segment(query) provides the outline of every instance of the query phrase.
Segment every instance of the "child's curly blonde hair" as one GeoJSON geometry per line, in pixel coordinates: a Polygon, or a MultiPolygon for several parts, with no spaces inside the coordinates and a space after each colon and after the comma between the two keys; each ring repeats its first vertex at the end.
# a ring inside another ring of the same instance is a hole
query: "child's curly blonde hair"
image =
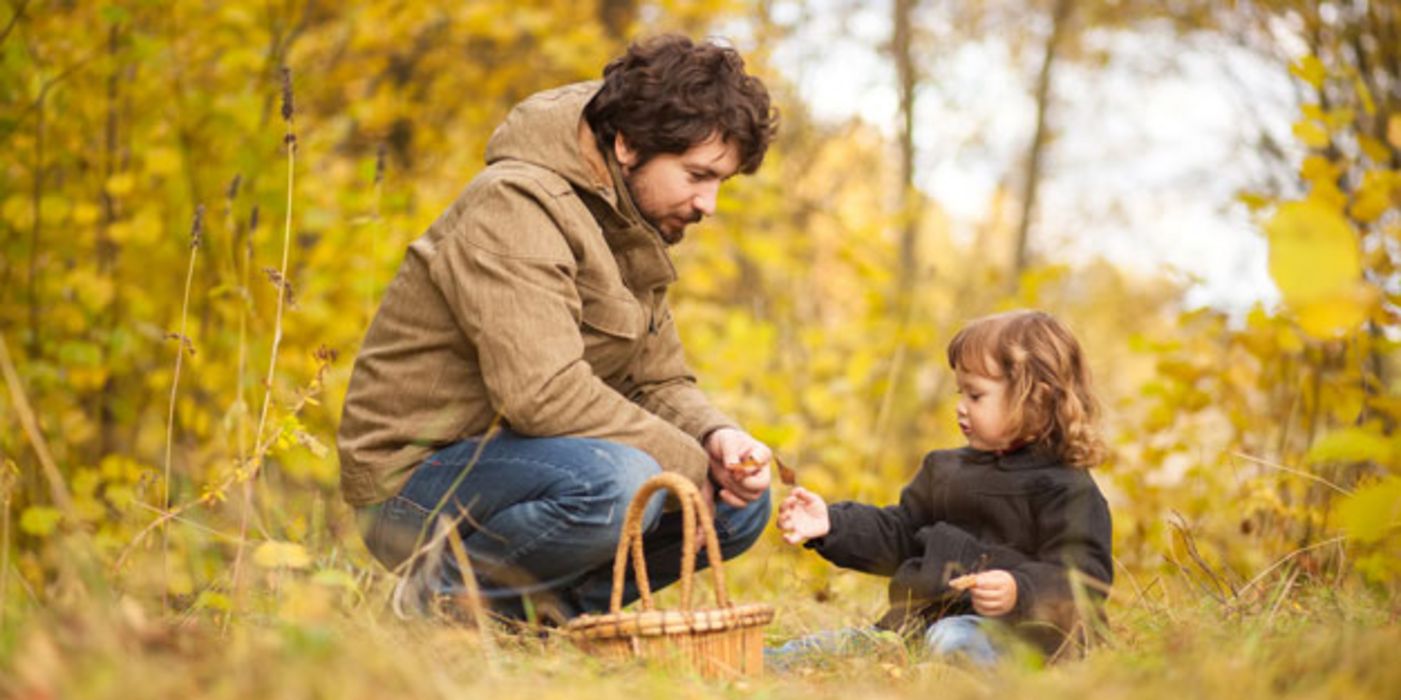
{"type": "Polygon", "coordinates": [[[1007,381],[1009,424],[1021,441],[1047,447],[1069,465],[1086,469],[1099,464],[1105,456],[1105,447],[1096,427],[1100,409],[1091,388],[1090,374],[1079,343],[1064,324],[1049,314],[1033,310],[1020,310],[980,318],[969,323],[950,341],[947,354],[950,367],[1007,381]]]}

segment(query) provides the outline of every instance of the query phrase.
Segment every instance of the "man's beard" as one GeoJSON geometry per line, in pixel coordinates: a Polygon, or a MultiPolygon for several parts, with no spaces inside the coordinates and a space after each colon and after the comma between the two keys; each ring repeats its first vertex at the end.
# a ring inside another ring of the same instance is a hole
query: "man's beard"
{"type": "MultiPolygon", "coordinates": [[[[677,244],[685,238],[685,227],[672,231],[663,227],[661,221],[652,217],[643,209],[643,201],[639,196],[638,190],[633,186],[633,177],[631,173],[625,171],[623,179],[624,184],[633,203],[639,214],[659,235],[668,246],[677,244]]],[[[685,222],[687,225],[699,222],[703,216],[697,211],[685,222]]]]}

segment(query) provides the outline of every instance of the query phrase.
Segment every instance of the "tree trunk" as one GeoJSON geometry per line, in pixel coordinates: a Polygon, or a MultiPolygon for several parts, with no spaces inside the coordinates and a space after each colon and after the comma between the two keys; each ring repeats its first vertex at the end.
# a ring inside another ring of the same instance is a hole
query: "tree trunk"
{"type": "Polygon", "coordinates": [[[915,93],[918,83],[912,52],[912,13],[916,0],[894,0],[893,32],[891,48],[896,70],[899,94],[900,124],[899,143],[901,162],[898,205],[900,214],[900,269],[898,296],[902,300],[910,294],[918,269],[919,194],[914,186],[914,171],[915,155],[913,135],[915,118],[914,111],[915,93]]]}
{"type": "Polygon", "coordinates": [[[1028,265],[1028,242],[1031,223],[1034,216],[1042,173],[1042,161],[1049,138],[1047,123],[1050,110],[1051,86],[1059,45],[1064,34],[1074,4],[1073,0],[1055,0],[1051,16],[1051,30],[1046,42],[1041,67],[1037,78],[1036,91],[1037,116],[1034,134],[1028,149],[1021,201],[1021,212],[1015,234],[1015,250],[1012,273],[1009,279],[1009,286],[1014,291],[1018,288],[1020,277],[1028,265]]]}

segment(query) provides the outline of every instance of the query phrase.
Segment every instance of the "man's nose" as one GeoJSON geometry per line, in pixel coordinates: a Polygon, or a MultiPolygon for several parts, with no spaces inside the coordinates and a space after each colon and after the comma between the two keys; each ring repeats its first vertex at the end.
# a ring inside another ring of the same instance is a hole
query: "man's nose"
{"type": "Polygon", "coordinates": [[[709,216],[713,215],[715,211],[718,194],[719,182],[712,183],[704,183],[694,198],[693,206],[704,216],[709,216]]]}

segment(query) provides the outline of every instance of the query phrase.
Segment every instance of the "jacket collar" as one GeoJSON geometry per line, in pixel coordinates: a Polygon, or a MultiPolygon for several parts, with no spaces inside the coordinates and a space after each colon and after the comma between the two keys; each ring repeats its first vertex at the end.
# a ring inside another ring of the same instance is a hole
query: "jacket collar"
{"type": "Polygon", "coordinates": [[[660,233],[646,221],[637,208],[628,188],[619,163],[608,149],[599,148],[611,176],[613,201],[598,193],[587,191],[583,199],[603,231],[605,240],[618,262],[623,279],[634,292],[640,292],[671,284],[677,279],[677,273],[660,233]]]}
{"type": "Polygon", "coordinates": [[[1047,468],[1061,465],[1062,461],[1050,450],[1038,445],[1029,445],[1004,453],[984,451],[965,446],[960,450],[966,463],[989,465],[1005,471],[1018,471],[1047,468]]]}

